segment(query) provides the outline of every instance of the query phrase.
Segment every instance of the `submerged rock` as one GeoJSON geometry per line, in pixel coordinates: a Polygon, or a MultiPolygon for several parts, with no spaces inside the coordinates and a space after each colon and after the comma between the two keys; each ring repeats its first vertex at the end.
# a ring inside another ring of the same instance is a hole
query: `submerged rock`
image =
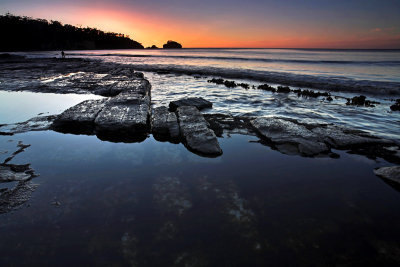
{"type": "Polygon", "coordinates": [[[400,186],[400,166],[392,166],[390,167],[382,167],[374,170],[374,173],[378,176],[388,180],[395,183],[400,186]]]}
{"type": "Polygon", "coordinates": [[[390,108],[392,111],[400,111],[400,99],[397,99],[395,104],[391,105],[390,108]]]}
{"type": "Polygon", "coordinates": [[[53,122],[57,117],[56,115],[51,115],[49,116],[40,116],[32,118],[24,122],[22,122],[11,124],[0,125],[0,135],[10,135],[32,131],[42,131],[49,130],[53,122]]]}
{"type": "Polygon", "coordinates": [[[256,88],[263,90],[272,92],[276,92],[276,89],[271,86],[267,84],[263,84],[261,85],[260,85],[256,88]]]}
{"type": "Polygon", "coordinates": [[[329,148],[324,143],[319,141],[318,136],[304,126],[287,120],[276,118],[258,118],[250,122],[258,134],[269,141],[278,146],[278,149],[283,152],[290,154],[299,154],[307,156],[314,156],[319,154],[328,152],[329,148]]]}
{"type": "Polygon", "coordinates": [[[258,118],[250,121],[251,125],[258,134],[265,140],[280,151],[289,154],[299,154],[305,156],[315,156],[321,154],[329,154],[331,148],[340,149],[348,149],[354,153],[365,155],[371,158],[381,157],[391,162],[396,162],[400,161],[398,147],[393,141],[376,137],[362,131],[342,127],[334,125],[322,124],[311,124],[301,123],[295,120],[284,118],[275,118],[258,118]],[[386,149],[391,147],[395,149],[386,149]]]}
{"type": "Polygon", "coordinates": [[[175,101],[171,101],[169,105],[169,109],[172,111],[176,111],[178,107],[187,106],[193,106],[200,110],[207,108],[212,108],[212,103],[200,97],[193,97],[189,98],[185,98],[175,101]]]}
{"type": "Polygon", "coordinates": [[[30,168],[30,164],[26,164],[20,165],[1,163],[3,164],[0,164],[0,183],[18,181],[26,181],[31,179],[37,175],[34,174],[34,170],[30,168]]]}
{"type": "Polygon", "coordinates": [[[197,108],[193,106],[184,106],[177,109],[177,114],[182,138],[184,139],[184,143],[188,149],[194,152],[202,155],[213,156],[218,156],[222,154],[222,151],[220,147],[216,136],[212,130],[208,128],[207,122],[197,108]]]}
{"type": "Polygon", "coordinates": [[[164,106],[155,108],[152,112],[151,123],[151,130],[153,135],[155,139],[161,141],[168,140],[172,142],[179,142],[180,132],[176,114],[173,112],[169,112],[168,108],[164,106]]]}
{"type": "Polygon", "coordinates": [[[17,146],[18,146],[18,150],[16,151],[2,163],[0,163],[0,183],[4,183],[17,182],[16,186],[9,188],[4,188],[0,189],[0,214],[8,212],[13,210],[19,207],[23,204],[30,199],[31,193],[35,190],[36,186],[31,181],[33,178],[38,176],[35,172],[30,166],[30,164],[12,164],[6,163],[13,159],[16,155],[24,151],[24,150],[31,145],[25,145],[20,141],[17,146]]]}
{"type": "Polygon", "coordinates": [[[224,79],[220,78],[213,78],[207,81],[209,83],[221,84],[224,84],[224,79]]]}
{"type": "Polygon", "coordinates": [[[379,102],[368,100],[367,101],[366,96],[362,95],[358,96],[356,96],[350,99],[347,99],[347,103],[345,104],[350,105],[362,106],[369,107],[375,107],[375,104],[379,104],[379,102]]]}
{"type": "Polygon", "coordinates": [[[288,86],[278,86],[277,89],[277,91],[275,92],[280,93],[290,93],[291,90],[290,89],[288,86]]]}

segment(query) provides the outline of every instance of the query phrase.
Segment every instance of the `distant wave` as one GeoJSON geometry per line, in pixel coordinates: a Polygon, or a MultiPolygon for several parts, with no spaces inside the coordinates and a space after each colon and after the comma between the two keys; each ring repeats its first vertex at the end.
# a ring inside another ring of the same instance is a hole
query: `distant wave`
{"type": "Polygon", "coordinates": [[[275,59],[263,58],[241,57],[231,57],[209,56],[195,56],[173,55],[143,55],[121,54],[111,54],[113,53],[105,54],[96,54],[74,53],[69,53],[69,55],[80,56],[108,57],[117,57],[140,58],[165,58],[188,59],[216,60],[242,61],[267,62],[273,62],[309,64],[348,64],[361,65],[400,66],[400,61],[395,60],[391,61],[356,61],[334,60],[311,60],[289,59],[275,59]]]}
{"type": "Polygon", "coordinates": [[[209,66],[204,67],[198,66],[173,65],[157,64],[135,64],[128,64],[138,71],[158,72],[164,74],[172,73],[173,74],[179,74],[220,77],[224,78],[253,80],[265,83],[272,83],[288,85],[297,87],[318,89],[330,91],[343,92],[363,93],[377,95],[393,95],[400,96],[400,82],[392,82],[361,80],[356,80],[345,77],[329,77],[308,75],[296,74],[285,72],[262,71],[249,69],[237,69],[213,67],[209,66]]]}

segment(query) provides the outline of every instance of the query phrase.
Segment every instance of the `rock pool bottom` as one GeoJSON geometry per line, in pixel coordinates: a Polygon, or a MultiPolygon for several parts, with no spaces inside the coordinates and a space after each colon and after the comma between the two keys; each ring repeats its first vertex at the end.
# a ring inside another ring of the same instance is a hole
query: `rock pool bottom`
{"type": "MultiPolygon", "coordinates": [[[[13,151],[18,141],[33,145],[10,161],[15,164],[32,163],[33,169],[41,175],[31,181],[37,185],[30,199],[19,209],[0,215],[0,265],[66,265],[211,266],[252,266],[257,265],[284,266],[330,266],[335,265],[394,266],[400,264],[400,193],[373,174],[372,168],[391,165],[383,161],[371,161],[362,156],[336,151],[341,158],[307,158],[285,155],[257,143],[248,142],[256,137],[236,135],[218,139],[225,154],[218,158],[203,158],[189,152],[181,144],[161,143],[149,138],[143,142],[130,144],[103,142],[92,136],[65,135],[53,132],[30,132],[13,136],[0,136],[0,150],[13,151]]],[[[8,156],[0,153],[1,161],[8,156]]]]}

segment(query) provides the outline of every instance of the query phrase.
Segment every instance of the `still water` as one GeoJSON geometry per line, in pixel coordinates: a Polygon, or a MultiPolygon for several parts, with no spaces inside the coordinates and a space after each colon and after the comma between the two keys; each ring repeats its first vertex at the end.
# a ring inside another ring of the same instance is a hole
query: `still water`
{"type": "Polygon", "coordinates": [[[238,135],[218,139],[225,154],[218,158],[202,158],[189,152],[181,145],[158,142],[151,138],[136,144],[102,142],[93,136],[65,135],[53,132],[32,132],[9,137],[0,137],[1,148],[12,151],[18,139],[33,145],[14,159],[13,163],[29,163],[41,175],[31,181],[38,186],[29,201],[16,211],[0,215],[0,265],[72,265],[207,266],[297,265],[304,266],[324,266],[353,264],[370,266],[377,265],[393,266],[399,262],[399,250],[400,194],[372,173],[373,168],[388,164],[380,160],[373,161],[360,156],[340,152],[340,159],[287,156],[252,141],[257,138],[238,135]]]}

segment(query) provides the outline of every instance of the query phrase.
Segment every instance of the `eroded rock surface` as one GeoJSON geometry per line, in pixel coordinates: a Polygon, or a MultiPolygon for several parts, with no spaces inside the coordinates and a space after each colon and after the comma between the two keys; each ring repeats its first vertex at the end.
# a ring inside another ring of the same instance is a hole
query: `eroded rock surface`
{"type": "Polygon", "coordinates": [[[362,154],[372,158],[381,157],[391,162],[400,162],[399,152],[400,149],[396,143],[390,140],[375,137],[365,132],[329,124],[313,124],[301,123],[295,120],[285,118],[263,117],[249,121],[251,125],[254,129],[263,139],[283,153],[292,154],[300,154],[306,156],[315,156],[321,154],[325,154],[329,153],[331,148],[340,149],[348,149],[358,154],[362,154]]]}
{"type": "Polygon", "coordinates": [[[194,106],[198,109],[201,110],[206,108],[210,108],[212,107],[212,103],[200,97],[192,97],[190,98],[185,98],[175,101],[170,102],[169,107],[171,111],[176,111],[178,107],[187,106],[194,106]]]}
{"type": "Polygon", "coordinates": [[[10,188],[0,188],[0,214],[8,212],[13,210],[19,207],[29,200],[32,193],[36,187],[31,181],[33,178],[38,176],[30,166],[30,164],[9,164],[8,162],[12,160],[15,156],[23,151],[31,145],[26,145],[19,141],[18,146],[19,149],[12,153],[12,155],[6,159],[5,159],[3,163],[0,163],[0,184],[7,183],[17,182],[17,184],[10,188]]]}
{"type": "Polygon", "coordinates": [[[179,142],[180,134],[179,126],[175,112],[169,112],[167,107],[163,106],[162,107],[158,107],[152,110],[152,116],[151,123],[152,133],[155,139],[162,141],[168,140],[172,142],[179,142]]]}
{"type": "Polygon", "coordinates": [[[111,98],[98,100],[88,100],[68,109],[58,116],[53,125],[53,129],[57,131],[72,133],[96,134],[100,139],[114,141],[141,141],[145,139],[150,127],[149,120],[150,114],[151,88],[150,83],[146,80],[142,80],[131,84],[116,96],[111,98]]]}
{"type": "Polygon", "coordinates": [[[95,119],[105,106],[106,99],[99,100],[90,100],[84,101],[68,109],[58,116],[54,122],[52,126],[55,130],[63,132],[80,133],[86,133],[90,134],[93,132],[95,119]]]}
{"type": "Polygon", "coordinates": [[[42,131],[49,130],[54,120],[57,116],[55,115],[51,115],[49,116],[41,116],[35,117],[24,122],[22,122],[11,124],[0,125],[0,135],[10,135],[32,131],[42,131]]]}
{"type": "Polygon", "coordinates": [[[177,113],[180,130],[181,135],[184,140],[184,143],[188,149],[194,152],[211,156],[218,156],[222,154],[222,151],[220,147],[216,136],[212,130],[208,128],[207,122],[197,108],[192,106],[184,106],[177,109],[177,113]]]}
{"type": "Polygon", "coordinates": [[[294,123],[294,122],[282,119],[270,118],[258,118],[251,121],[251,124],[260,135],[277,146],[279,150],[288,154],[301,154],[307,156],[314,156],[319,154],[328,152],[329,150],[325,143],[320,141],[318,135],[314,133],[302,125],[294,123]]]}
{"type": "Polygon", "coordinates": [[[390,167],[382,167],[374,170],[374,173],[378,176],[388,180],[395,183],[400,186],[400,166],[392,166],[390,167]]]}

